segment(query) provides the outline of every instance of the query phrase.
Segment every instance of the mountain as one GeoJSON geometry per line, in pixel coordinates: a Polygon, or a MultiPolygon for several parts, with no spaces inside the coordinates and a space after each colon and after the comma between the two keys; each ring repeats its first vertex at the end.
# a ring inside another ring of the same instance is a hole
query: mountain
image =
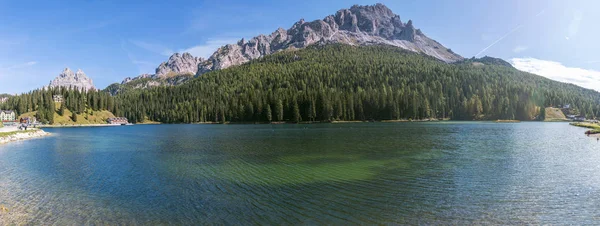
{"type": "Polygon", "coordinates": [[[175,53],[170,57],[168,61],[160,64],[155,73],[155,77],[162,78],[167,78],[172,77],[178,75],[195,75],[198,69],[198,64],[204,60],[204,59],[197,57],[192,56],[190,53],[182,53],[184,54],[175,53]]]}
{"type": "Polygon", "coordinates": [[[80,68],[75,73],[66,67],[60,75],[50,82],[49,87],[61,87],[70,88],[68,87],[89,90],[95,90],[92,79],[88,77],[80,68]]]}
{"type": "Polygon", "coordinates": [[[134,89],[142,89],[159,86],[178,85],[183,83],[194,77],[198,69],[198,65],[205,59],[193,56],[189,53],[175,53],[169,57],[168,61],[161,63],[156,69],[154,74],[143,74],[136,77],[126,77],[120,84],[116,83],[110,85],[105,90],[114,95],[121,93],[125,90],[134,89]]]}
{"type": "Polygon", "coordinates": [[[569,103],[589,118],[600,116],[600,93],[573,85],[559,82],[518,70],[490,58],[485,58],[475,66],[465,63],[448,64],[434,57],[387,45],[355,46],[344,44],[315,45],[296,51],[284,51],[249,61],[245,64],[207,73],[193,79],[182,85],[133,90],[125,95],[117,95],[115,99],[117,115],[126,117],[132,122],[138,122],[146,119],[166,123],[224,122],[259,122],[282,121],[292,122],[345,120],[349,121],[445,118],[456,120],[489,120],[504,119],[533,120],[540,119],[543,107],[563,105],[569,103]]]}
{"type": "Polygon", "coordinates": [[[154,74],[143,74],[133,78],[128,77],[123,80],[121,84],[125,84],[135,80],[148,78],[157,79],[164,79],[176,77],[181,76],[193,77],[197,72],[199,63],[205,60],[202,58],[192,56],[190,53],[176,53],[169,57],[168,61],[161,63],[156,69],[154,74]]]}
{"type": "Polygon", "coordinates": [[[0,94],[0,104],[5,102],[9,100],[7,99],[13,95],[7,94],[0,94]]]}
{"type": "Polygon", "coordinates": [[[245,63],[249,61],[287,49],[300,49],[316,43],[337,43],[353,45],[389,45],[432,56],[442,61],[449,63],[459,61],[463,59],[460,55],[454,53],[434,40],[429,38],[420,30],[415,28],[411,20],[405,23],[400,20],[400,16],[396,15],[389,8],[382,4],[378,4],[371,6],[360,6],[356,5],[348,9],[339,10],[335,15],[330,15],[321,20],[306,22],[303,19],[297,22],[288,30],[280,28],[268,36],[260,35],[247,41],[243,39],[236,44],[231,44],[221,47],[208,59],[199,64],[197,76],[210,71],[218,70],[245,63]]]}
{"type": "Polygon", "coordinates": [[[243,39],[236,43],[223,46],[207,59],[197,58],[188,53],[181,54],[177,53],[171,56],[167,62],[163,62],[156,70],[154,75],[145,74],[132,78],[126,78],[121,85],[138,80],[136,84],[121,88],[119,84],[112,84],[111,88],[115,93],[119,90],[127,89],[146,88],[165,85],[178,85],[190,80],[190,73],[199,76],[208,72],[243,64],[252,60],[282,51],[301,49],[314,44],[331,44],[335,43],[359,46],[380,45],[388,45],[428,55],[447,63],[457,62],[463,60],[461,56],[432,39],[428,38],[421,30],[415,28],[411,20],[405,23],[400,20],[400,16],[393,13],[391,9],[382,4],[378,4],[370,6],[353,6],[349,9],[338,10],[334,15],[330,15],[321,20],[307,22],[302,19],[287,30],[280,28],[269,35],[260,35],[249,40],[243,39]]]}

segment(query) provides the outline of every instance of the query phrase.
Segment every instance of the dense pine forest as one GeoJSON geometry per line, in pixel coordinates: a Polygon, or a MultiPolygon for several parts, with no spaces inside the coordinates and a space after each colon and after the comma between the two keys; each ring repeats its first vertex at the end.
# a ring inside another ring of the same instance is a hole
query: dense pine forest
{"type": "Polygon", "coordinates": [[[350,121],[445,118],[456,120],[490,120],[499,119],[540,120],[544,107],[569,104],[590,119],[600,115],[600,93],[573,85],[558,82],[517,70],[501,59],[492,58],[470,59],[454,64],[446,64],[431,57],[388,46],[355,47],[344,45],[316,45],[302,50],[281,52],[243,65],[205,74],[180,86],[165,86],[146,89],[129,89],[121,87],[109,87],[121,90],[117,96],[110,96],[109,91],[83,91],[68,89],[38,90],[11,98],[5,103],[0,105],[1,109],[13,109],[20,113],[37,111],[39,121],[53,123],[51,108],[55,109],[52,95],[63,94],[65,103],[62,107],[75,112],[81,112],[87,109],[110,111],[135,123],[147,120],[170,123],[219,122],[260,122],[283,121],[289,122],[346,120],[350,121]]]}
{"type": "Polygon", "coordinates": [[[303,50],[282,52],[239,66],[206,74],[180,86],[155,88],[143,90],[131,90],[115,97],[119,110],[116,115],[125,116],[133,122],[148,120],[171,123],[216,122],[255,122],[286,121],[290,122],[348,120],[381,120],[447,118],[458,120],[482,120],[505,119],[532,120],[538,119],[543,107],[570,104],[588,117],[599,116],[600,93],[569,84],[560,83],[535,75],[516,70],[504,61],[492,58],[472,59],[456,64],[447,64],[427,56],[387,46],[356,47],[344,45],[311,46],[303,50]]]}
{"type": "Polygon", "coordinates": [[[28,93],[16,96],[10,97],[7,102],[0,104],[0,109],[13,109],[20,115],[29,112],[36,112],[36,116],[37,120],[43,123],[50,124],[54,124],[54,114],[55,112],[62,116],[66,109],[78,114],[82,113],[88,109],[96,111],[101,110],[107,110],[113,112],[118,112],[114,97],[111,97],[109,93],[101,91],[89,91],[64,88],[48,88],[35,90],[28,93]],[[63,95],[63,102],[58,109],[53,100],[54,95],[63,95]]]}

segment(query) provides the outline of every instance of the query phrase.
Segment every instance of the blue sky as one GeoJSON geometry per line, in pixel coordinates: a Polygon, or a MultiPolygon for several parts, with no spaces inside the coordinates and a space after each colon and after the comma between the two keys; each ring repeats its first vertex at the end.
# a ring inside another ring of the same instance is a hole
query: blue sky
{"type": "Polygon", "coordinates": [[[590,0],[571,1],[521,0],[488,1],[470,0],[459,1],[435,0],[369,1],[365,0],[347,1],[336,0],[272,1],[243,1],[239,0],[203,1],[101,1],[97,0],[77,1],[24,1],[0,0],[0,93],[20,93],[46,85],[67,66],[74,70],[81,68],[91,77],[98,88],[103,88],[112,83],[144,73],[153,73],[155,68],[173,52],[191,51],[195,55],[207,57],[221,45],[261,34],[268,34],[280,27],[287,28],[300,19],[310,20],[321,19],[353,4],[370,5],[378,2],[386,4],[405,22],[409,19],[427,35],[465,57],[488,55],[505,59],[520,69],[530,71],[558,80],[565,81],[600,90],[600,31],[596,26],[600,18],[600,1],[590,0]]]}

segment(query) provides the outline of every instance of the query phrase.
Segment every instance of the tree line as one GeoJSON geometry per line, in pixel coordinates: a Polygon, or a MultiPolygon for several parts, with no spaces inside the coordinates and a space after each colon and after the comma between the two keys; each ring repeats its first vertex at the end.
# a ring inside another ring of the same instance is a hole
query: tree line
{"type": "Polygon", "coordinates": [[[54,112],[64,116],[65,109],[68,109],[74,113],[79,114],[83,113],[87,108],[95,111],[102,110],[107,110],[113,112],[118,112],[118,107],[115,103],[115,98],[108,93],[103,91],[93,90],[88,90],[73,88],[57,88],[47,87],[42,89],[38,89],[30,92],[15,96],[11,96],[5,103],[0,104],[0,109],[11,109],[16,111],[20,115],[30,112],[36,112],[35,116],[39,122],[52,124],[54,121],[54,112]],[[62,102],[57,112],[53,96],[56,95],[62,95],[62,102]]]}
{"type": "Polygon", "coordinates": [[[259,59],[240,66],[208,73],[179,86],[164,86],[145,89],[122,89],[117,96],[111,96],[108,91],[90,91],[67,88],[45,88],[9,98],[7,102],[0,104],[0,108],[16,110],[20,114],[37,111],[37,120],[52,124],[56,105],[52,99],[53,95],[62,95],[64,102],[56,113],[64,114],[64,108],[80,114],[87,109],[110,111],[118,116],[126,117],[133,123],[149,120],[167,123],[222,122],[261,122],[284,121],[290,122],[346,120],[350,121],[445,118],[456,120],[483,120],[506,119],[529,120],[542,119],[544,107],[569,104],[588,119],[600,116],[600,93],[570,84],[561,83],[515,69],[500,59],[490,58],[470,59],[454,64],[447,64],[428,56],[386,46],[357,47],[345,45],[315,45],[302,50],[282,52],[259,59]]]}
{"type": "Polygon", "coordinates": [[[286,121],[290,122],[348,120],[380,120],[446,118],[457,120],[483,120],[506,119],[531,120],[540,119],[544,107],[570,104],[589,118],[600,116],[599,106],[600,94],[592,90],[554,81],[532,74],[516,70],[503,61],[486,58],[483,64],[475,64],[473,59],[454,64],[446,64],[431,57],[385,46],[356,47],[344,45],[313,46],[302,50],[283,52],[252,61],[243,65],[205,74],[183,85],[130,90],[115,96],[115,114],[128,118],[132,122],[150,120],[168,123],[219,122],[257,122],[286,121]]]}

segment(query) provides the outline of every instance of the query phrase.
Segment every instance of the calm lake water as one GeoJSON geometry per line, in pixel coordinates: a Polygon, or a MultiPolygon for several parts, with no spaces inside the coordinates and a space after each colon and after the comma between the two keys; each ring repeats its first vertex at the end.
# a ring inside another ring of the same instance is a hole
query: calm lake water
{"type": "Polygon", "coordinates": [[[0,224],[15,223],[38,224],[126,224],[130,225],[173,224],[283,224],[287,225],[308,224],[362,225],[367,224],[589,224],[600,223],[600,143],[583,135],[584,129],[570,126],[565,123],[522,123],[514,124],[444,122],[440,123],[380,123],[289,125],[150,125],[98,128],[73,128],[45,129],[54,136],[0,146],[0,204],[8,208],[9,212],[0,212],[0,224]]]}

